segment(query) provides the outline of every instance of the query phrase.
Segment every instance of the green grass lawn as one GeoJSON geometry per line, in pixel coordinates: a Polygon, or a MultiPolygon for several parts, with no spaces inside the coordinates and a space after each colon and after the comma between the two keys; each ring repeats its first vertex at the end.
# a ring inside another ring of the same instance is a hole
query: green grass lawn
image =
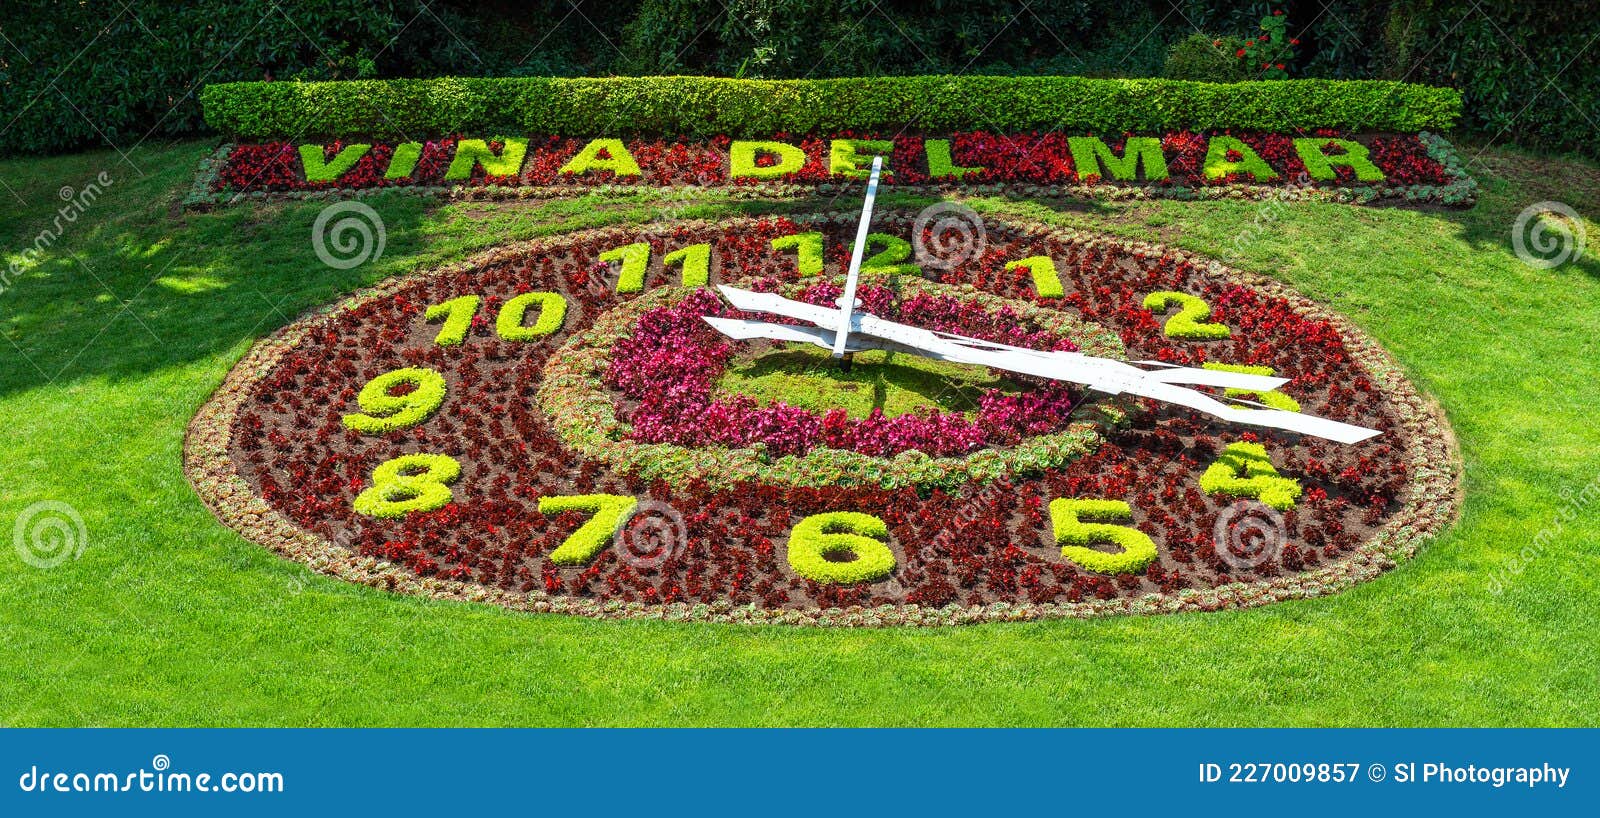
{"type": "Polygon", "coordinates": [[[1465,212],[1246,203],[1016,204],[977,199],[972,206],[1168,243],[1281,277],[1351,317],[1390,348],[1415,380],[1444,404],[1465,457],[1466,500],[1461,521],[1408,564],[1342,595],[1229,613],[914,630],[851,631],[580,620],[391,595],[307,573],[217,524],[188,487],[179,463],[185,423],[254,339],[353,288],[502,242],[607,223],[783,210],[783,204],[681,203],[656,195],[511,206],[433,203],[396,194],[370,200],[388,225],[383,258],[346,272],[320,264],[308,239],[320,202],[249,204],[200,214],[176,206],[210,144],[188,143],[159,148],[0,162],[0,250],[11,260],[54,220],[61,186],[80,188],[105,169],[116,181],[40,260],[0,292],[0,414],[9,426],[0,460],[0,530],[39,500],[65,501],[81,513],[89,537],[81,556],[46,571],[0,547],[0,723],[11,725],[1590,725],[1600,723],[1600,501],[1584,503],[1600,489],[1600,252],[1600,172],[1591,166],[1489,150],[1471,167],[1486,187],[1480,205],[1465,212]],[[1586,216],[1590,248],[1582,258],[1548,271],[1522,264],[1511,250],[1511,223],[1526,204],[1559,198],[1586,216]],[[1560,528],[1542,549],[1533,540],[1545,528],[1560,528]]]}

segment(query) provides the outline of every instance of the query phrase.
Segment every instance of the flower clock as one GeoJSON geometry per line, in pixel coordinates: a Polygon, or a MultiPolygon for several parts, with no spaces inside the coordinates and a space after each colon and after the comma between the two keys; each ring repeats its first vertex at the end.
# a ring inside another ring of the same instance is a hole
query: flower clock
{"type": "Polygon", "coordinates": [[[955,264],[918,250],[949,245],[911,211],[878,213],[857,249],[857,214],[831,213],[588,231],[503,247],[458,264],[392,281],[286,327],[251,350],[193,421],[185,452],[189,477],[218,517],[248,537],[330,576],[398,591],[589,616],[867,626],[1208,610],[1325,594],[1377,576],[1449,521],[1457,504],[1457,463],[1442,419],[1377,346],[1349,323],[1279,284],[1164,248],[995,218],[955,264]],[[965,345],[1152,373],[1184,371],[1182,390],[1245,415],[1239,421],[1141,393],[916,348],[750,307],[753,302],[855,314],[965,345]],[[1369,432],[1346,441],[1248,418],[1251,411],[1369,432]],[[859,285],[844,275],[859,248],[859,285]]]}

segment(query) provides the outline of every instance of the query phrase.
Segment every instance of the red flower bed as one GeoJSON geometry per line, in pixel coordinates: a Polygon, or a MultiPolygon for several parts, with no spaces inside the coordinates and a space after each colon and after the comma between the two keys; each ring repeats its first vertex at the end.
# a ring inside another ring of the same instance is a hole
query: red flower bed
{"type": "MultiPolygon", "coordinates": [[[[1100,449],[1060,467],[949,491],[866,487],[803,488],[745,482],[720,492],[695,483],[647,483],[585,460],[565,447],[533,397],[551,353],[619,300],[590,276],[598,253],[642,238],[636,232],[602,231],[495,254],[482,264],[404,281],[383,295],[311,320],[270,370],[250,383],[228,431],[232,467],[265,502],[301,528],[354,553],[386,560],[417,576],[451,579],[512,593],[617,603],[713,603],[810,610],[849,606],[1080,602],[1265,582],[1341,563],[1391,517],[1407,495],[1407,425],[1333,324],[1257,287],[1208,275],[1186,259],[991,223],[984,253],[942,278],[1012,299],[1036,301],[1027,271],[1005,269],[1006,260],[1052,255],[1068,296],[1049,303],[1120,333],[1131,359],[1264,365],[1293,380],[1286,390],[1310,413],[1382,429],[1384,435],[1349,447],[1271,431],[1244,432],[1193,413],[1142,401],[1124,426],[1106,428],[1100,449]],[[1284,515],[1286,547],[1253,565],[1218,552],[1212,532],[1233,499],[1201,493],[1198,478],[1224,446],[1238,439],[1262,442],[1278,470],[1305,486],[1299,505],[1284,515]],[[539,497],[619,493],[670,505],[681,515],[684,535],[660,560],[642,561],[608,547],[586,565],[567,567],[548,559],[579,522],[574,516],[540,514],[539,497]],[[849,586],[822,585],[794,574],[783,556],[789,531],[803,516],[844,509],[884,519],[898,563],[888,580],[849,586]],[[1156,541],[1160,557],[1138,574],[1100,576],[1066,561],[1050,539],[1049,503],[1056,498],[1123,499],[1132,506],[1132,524],[1156,541]],[[391,520],[360,516],[351,507],[380,463],[413,452],[448,454],[462,465],[448,506],[391,520]],[[444,374],[449,395],[436,415],[412,429],[381,435],[359,435],[339,422],[368,380],[399,367],[427,367],[444,374]],[[500,305],[519,292],[561,292],[570,304],[562,331],[532,344],[498,340],[492,319],[500,305]],[[1233,337],[1206,343],[1169,339],[1141,299],[1154,290],[1180,290],[1205,298],[1233,337]],[[425,308],[467,293],[485,300],[462,346],[435,345],[440,326],[423,321],[425,308]]],[[[615,397],[623,405],[634,405],[634,430],[647,430],[646,416],[672,426],[671,410],[704,405],[709,374],[724,351],[689,325],[719,307],[705,293],[675,308],[650,313],[631,340],[616,345],[615,397]],[[652,357],[686,340],[689,355],[652,357]],[[657,398],[684,383],[689,399],[657,398]]],[[[793,253],[771,250],[771,237],[809,230],[825,232],[831,274],[842,261],[851,226],[768,219],[648,233],[657,259],[667,249],[709,241],[717,280],[797,281],[793,253]]],[[[886,288],[864,290],[870,308],[930,326],[1015,342],[1001,322],[950,299],[894,300],[886,288]]],[[[890,454],[924,445],[867,423],[839,425],[809,414],[813,430],[778,448],[828,444],[890,454]]],[[[1059,423],[1071,399],[1019,408],[1012,430],[1059,423]]],[[[781,409],[744,406],[745,431],[773,443],[781,409]]],[[[674,425],[682,443],[722,445],[724,430],[709,430],[703,440],[674,425]]],[[[884,214],[877,223],[903,235],[913,214],[884,214]]],[[[823,304],[836,293],[819,279],[805,297],[823,304]]],[[[674,280],[657,265],[646,279],[648,287],[674,280]]],[[[1059,339],[1030,337],[1027,343],[1059,346],[1059,339]]],[[[984,445],[997,445],[980,422],[984,445]]]]}
{"type": "MultiPolygon", "coordinates": [[[[1350,168],[1338,166],[1334,180],[1310,180],[1292,144],[1296,134],[1248,133],[1227,134],[1239,137],[1279,174],[1277,181],[1254,180],[1234,174],[1222,179],[1207,179],[1202,164],[1212,134],[1177,132],[1160,135],[1170,175],[1161,180],[1117,181],[1076,168],[1066,134],[965,132],[949,135],[951,161],[956,167],[982,169],[958,178],[948,174],[932,179],[924,136],[843,133],[827,137],[775,134],[771,139],[794,145],[806,154],[800,169],[769,181],[808,185],[846,181],[830,173],[830,146],[833,138],[893,140],[885,185],[956,185],[993,184],[1068,186],[1091,183],[1136,188],[1202,188],[1245,183],[1328,188],[1381,188],[1387,190],[1451,184],[1455,179],[1417,135],[1365,136],[1324,129],[1308,135],[1361,141],[1370,149],[1370,159],[1386,176],[1381,183],[1358,182],[1350,168]]],[[[488,176],[480,165],[467,180],[453,181],[444,179],[459,136],[422,142],[421,157],[411,174],[397,179],[384,178],[395,145],[377,143],[335,182],[307,182],[296,144],[281,142],[234,145],[209,188],[215,193],[339,190],[411,186],[549,188],[622,184],[644,186],[755,186],[770,180],[730,177],[728,137],[706,140],[634,139],[624,142],[642,175],[622,178],[608,170],[564,174],[559,170],[583,149],[589,140],[557,136],[530,137],[520,176],[488,176]]],[[[1126,135],[1105,140],[1119,156],[1125,146],[1126,135]]],[[[348,142],[335,142],[323,147],[330,158],[348,142]]],[[[756,166],[772,166],[773,157],[762,155],[756,166]]],[[[502,143],[489,143],[497,153],[502,143]]]]}

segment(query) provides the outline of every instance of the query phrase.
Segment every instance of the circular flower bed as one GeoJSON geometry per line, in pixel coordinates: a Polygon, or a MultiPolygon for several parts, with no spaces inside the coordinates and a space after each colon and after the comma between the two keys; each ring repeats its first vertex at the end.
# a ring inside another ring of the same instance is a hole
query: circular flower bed
{"type": "MultiPolygon", "coordinates": [[[[1095,424],[1107,414],[1103,407],[1071,422],[1083,393],[1070,385],[1042,381],[1017,394],[988,389],[972,413],[932,410],[889,417],[879,406],[864,418],[851,418],[843,407],[811,411],[782,402],[763,405],[750,396],[716,394],[716,385],[739,350],[701,319],[734,314],[706,288],[668,287],[620,305],[557,351],[545,371],[538,398],[563,440],[575,451],[625,473],[674,482],[697,480],[721,489],[742,481],[814,487],[862,485],[944,487],[1058,466],[1099,445],[1095,424]]],[[[1123,346],[1114,334],[1060,311],[920,279],[906,279],[889,286],[869,284],[857,291],[864,312],[940,331],[1032,348],[1077,351],[1120,359],[1123,346]]],[[[831,305],[842,292],[837,282],[788,283],[766,277],[749,285],[818,305],[831,305]]]]}
{"type": "MultiPolygon", "coordinates": [[[[827,407],[849,384],[826,384],[827,368],[803,369],[820,394],[772,402],[754,363],[786,350],[724,341],[696,320],[725,310],[707,285],[735,281],[823,304],[834,296],[857,216],[850,213],[592,231],[501,248],[460,264],[393,281],[289,326],[253,348],[194,419],[186,445],[186,468],[199,493],[222,520],[256,541],[330,575],[394,590],[573,614],[848,625],[924,624],[1215,609],[1328,593],[1376,576],[1449,521],[1457,504],[1457,464],[1441,419],[1376,346],[1345,322],[1278,284],[1166,249],[990,218],[983,243],[969,261],[947,271],[909,257],[915,213],[879,213],[863,309],[920,325],[1024,345],[1194,366],[1246,367],[1291,379],[1279,392],[1244,398],[1378,429],[1382,435],[1350,446],[1223,423],[1180,408],[977,373],[960,385],[965,402],[910,393],[897,412],[833,412],[827,407]]],[[[916,378],[959,377],[938,369],[916,378]]]]}

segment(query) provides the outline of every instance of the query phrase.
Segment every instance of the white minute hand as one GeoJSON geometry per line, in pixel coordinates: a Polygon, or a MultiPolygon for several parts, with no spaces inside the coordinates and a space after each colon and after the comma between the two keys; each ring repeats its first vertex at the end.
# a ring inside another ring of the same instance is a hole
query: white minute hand
{"type": "Polygon", "coordinates": [[[1179,367],[1146,370],[1126,362],[1070,352],[1034,350],[924,329],[861,313],[852,318],[856,333],[844,344],[832,321],[838,313],[825,307],[794,301],[773,293],[757,293],[726,286],[719,289],[735,307],[745,311],[780,315],[811,323],[815,330],[748,320],[706,318],[716,329],[734,338],[764,337],[788,341],[805,341],[838,350],[874,348],[889,349],[942,360],[983,366],[1079,384],[1109,394],[1127,393],[1184,406],[1235,423],[1294,431],[1344,443],[1355,443],[1380,433],[1375,430],[1294,412],[1263,408],[1253,409],[1230,405],[1212,396],[1181,385],[1185,383],[1265,392],[1287,383],[1282,378],[1179,367]]]}

